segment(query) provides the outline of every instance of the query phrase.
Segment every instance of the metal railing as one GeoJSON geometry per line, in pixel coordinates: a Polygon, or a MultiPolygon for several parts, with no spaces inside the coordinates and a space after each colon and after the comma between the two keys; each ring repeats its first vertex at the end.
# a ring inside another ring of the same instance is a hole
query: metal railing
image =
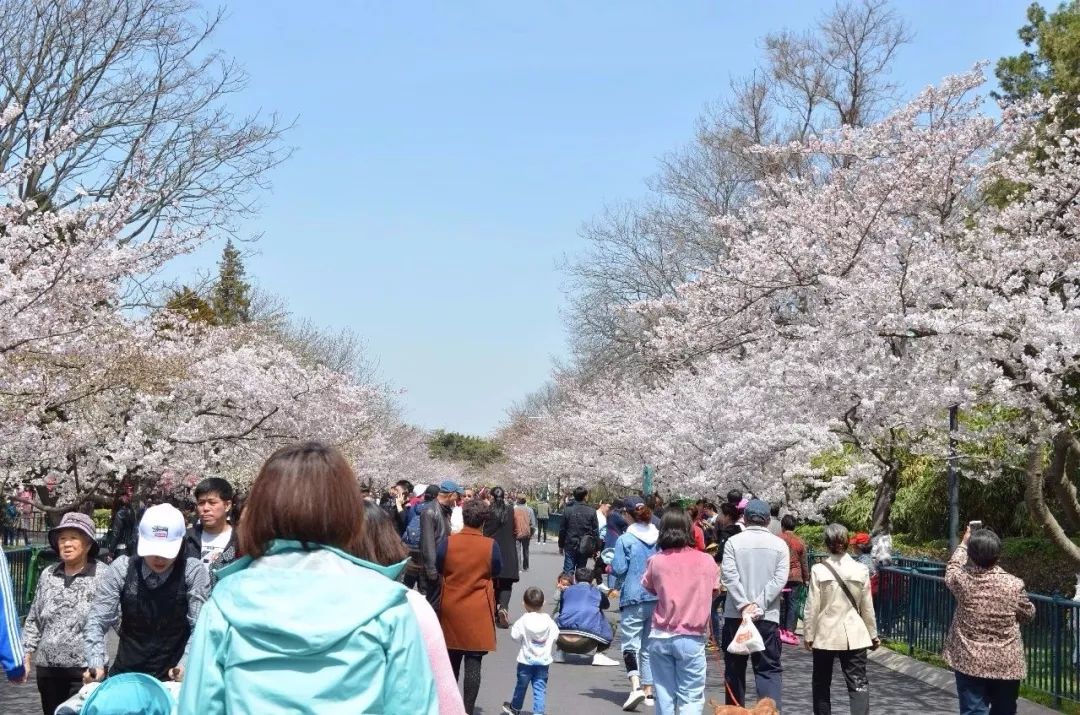
{"type": "MultiPolygon", "coordinates": [[[[955,600],[945,584],[943,563],[922,560],[894,559],[894,565],[879,568],[878,594],[875,598],[875,611],[879,634],[882,639],[905,648],[909,655],[924,654],[941,656],[956,607],[955,600]]],[[[1057,708],[1065,701],[1080,703],[1080,602],[1055,596],[1028,593],[1037,610],[1034,620],[1021,628],[1027,669],[1024,685],[1048,696],[1057,708]]],[[[812,554],[813,561],[821,560],[824,554],[812,554]]]]}
{"type": "Polygon", "coordinates": [[[38,579],[42,570],[56,559],[55,553],[48,549],[33,547],[22,547],[4,551],[4,555],[7,559],[10,573],[12,579],[17,611],[20,619],[25,617],[32,602],[38,579]]]}

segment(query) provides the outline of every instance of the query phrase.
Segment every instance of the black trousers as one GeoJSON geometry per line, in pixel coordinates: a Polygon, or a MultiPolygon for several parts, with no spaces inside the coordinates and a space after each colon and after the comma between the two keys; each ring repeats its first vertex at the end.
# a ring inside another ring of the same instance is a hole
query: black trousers
{"type": "Polygon", "coordinates": [[[481,668],[484,652],[473,652],[457,650],[448,650],[449,656],[455,679],[460,677],[462,662],[464,661],[465,671],[463,687],[463,698],[465,711],[470,715],[473,713],[481,682],[481,668]]]}
{"type": "Polygon", "coordinates": [[[515,581],[509,579],[495,578],[494,585],[497,607],[499,609],[508,610],[510,603],[513,588],[515,581]]]}
{"type": "Polygon", "coordinates": [[[839,659],[849,695],[851,715],[868,715],[870,711],[870,692],[868,679],[866,674],[867,656],[867,649],[836,651],[815,649],[813,653],[812,684],[814,715],[831,715],[831,689],[834,661],[839,659]]]}
{"type": "Polygon", "coordinates": [[[547,531],[548,519],[538,519],[538,523],[537,538],[538,543],[547,542],[547,531]]]}
{"type": "Polygon", "coordinates": [[[520,545],[522,556],[522,570],[529,570],[529,548],[531,540],[531,537],[524,537],[526,538],[517,539],[520,545]]]}
{"type": "Polygon", "coordinates": [[[776,703],[778,708],[782,708],[782,682],[783,668],[781,664],[781,642],[779,638],[779,624],[763,620],[754,622],[764,641],[765,650],[746,656],[735,655],[727,652],[727,647],[731,644],[742,621],[738,618],[725,618],[723,626],[721,647],[724,655],[726,684],[730,690],[730,694],[726,694],[727,704],[732,705],[736,704],[745,707],[746,671],[747,661],[752,664],[758,698],[771,697],[776,703]],[[738,702],[731,702],[732,693],[738,702]]]}
{"type": "Polygon", "coordinates": [[[61,704],[79,691],[82,686],[82,668],[37,667],[36,672],[36,681],[41,701],[43,713],[47,715],[52,715],[61,704]]]}

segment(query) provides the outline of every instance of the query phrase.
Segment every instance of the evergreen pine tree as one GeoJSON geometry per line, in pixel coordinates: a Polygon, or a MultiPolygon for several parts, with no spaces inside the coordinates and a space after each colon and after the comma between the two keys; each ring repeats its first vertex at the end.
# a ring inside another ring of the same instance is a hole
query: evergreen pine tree
{"type": "Polygon", "coordinates": [[[219,264],[219,276],[213,290],[212,301],[213,312],[220,325],[234,325],[250,321],[250,300],[251,286],[245,279],[245,271],[240,252],[229,240],[224,250],[219,264]]]}

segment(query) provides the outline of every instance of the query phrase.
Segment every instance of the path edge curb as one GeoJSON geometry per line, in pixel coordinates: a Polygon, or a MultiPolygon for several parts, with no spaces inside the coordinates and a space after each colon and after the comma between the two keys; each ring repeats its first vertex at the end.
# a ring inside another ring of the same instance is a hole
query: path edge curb
{"type": "MultiPolygon", "coordinates": [[[[951,671],[928,664],[886,648],[882,648],[869,653],[870,660],[879,665],[912,678],[937,689],[956,695],[955,677],[951,671]]],[[[1061,715],[1059,711],[1020,697],[1017,711],[1018,715],[1061,715]]]]}

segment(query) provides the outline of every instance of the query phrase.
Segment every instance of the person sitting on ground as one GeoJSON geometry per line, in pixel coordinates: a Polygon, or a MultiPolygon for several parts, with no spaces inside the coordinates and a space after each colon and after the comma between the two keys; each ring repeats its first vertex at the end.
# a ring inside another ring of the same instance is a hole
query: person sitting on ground
{"type": "Polygon", "coordinates": [[[556,586],[556,592],[552,610],[552,615],[557,617],[561,607],[562,594],[574,584],[574,574],[563,572],[557,577],[556,586]]]}
{"type": "Polygon", "coordinates": [[[810,591],[805,610],[805,647],[813,652],[812,675],[812,689],[815,715],[829,715],[831,711],[831,689],[834,660],[839,659],[848,689],[851,715],[868,715],[870,711],[870,690],[866,670],[868,650],[876,650],[880,644],[877,635],[875,613],[870,591],[869,572],[847,554],[848,532],[841,524],[829,524],[824,531],[824,544],[830,555],[811,569],[810,591]]]}
{"type": "Polygon", "coordinates": [[[196,487],[194,493],[200,523],[188,530],[185,538],[187,556],[200,559],[210,571],[212,585],[216,580],[216,571],[238,559],[235,532],[230,522],[234,499],[234,491],[232,486],[226,479],[211,477],[201,481],[196,487]]]}
{"type": "Polygon", "coordinates": [[[387,715],[439,714],[439,700],[421,633],[405,587],[393,580],[398,571],[365,560],[365,501],[353,469],[337,449],[315,441],[281,447],[266,460],[253,483],[236,535],[243,557],[220,571],[220,580],[202,611],[192,641],[189,671],[181,690],[178,715],[203,715],[207,713],[383,713],[387,715]]]}
{"type": "Polygon", "coordinates": [[[162,680],[182,680],[189,647],[189,640],[211,588],[209,572],[200,559],[186,556],[183,548],[186,531],[185,517],[175,506],[160,504],[148,508],[140,521],[135,556],[119,555],[99,579],[94,602],[83,630],[87,669],[83,676],[85,682],[104,679],[107,659],[106,636],[109,629],[118,625],[119,647],[109,673],[141,672],[162,680]]]}
{"type": "Polygon", "coordinates": [[[560,660],[562,654],[587,655],[593,652],[592,665],[611,666],[620,664],[602,653],[610,647],[614,634],[612,627],[605,617],[605,611],[611,606],[607,596],[591,582],[593,569],[581,566],[575,573],[576,583],[563,591],[557,620],[560,630],[556,660],[560,660]]]}
{"type": "Polygon", "coordinates": [[[991,529],[979,528],[973,532],[969,526],[946,568],[945,583],[956,599],[957,606],[942,656],[954,671],[961,713],[1015,713],[1020,683],[1026,676],[1026,664],[1020,626],[1031,622],[1035,616],[1035,607],[1026,593],[1024,582],[997,565],[1001,550],[1001,540],[991,529]]]}
{"type": "Polygon", "coordinates": [[[789,568],[789,549],[783,540],[769,533],[767,526],[771,518],[769,504],[754,498],[748,502],[743,514],[746,526],[742,532],[729,538],[725,546],[721,569],[721,580],[727,591],[721,646],[724,652],[727,705],[745,705],[745,677],[747,661],[751,660],[755,675],[758,698],[771,697],[782,710],[782,684],[781,643],[779,636],[780,595],[788,580],[789,568]],[[764,642],[765,649],[750,656],[732,654],[727,651],[745,615],[752,616],[764,642]]]}
{"type": "Polygon", "coordinates": [[[545,598],[542,589],[531,587],[524,592],[523,605],[526,613],[513,624],[510,634],[513,640],[521,644],[517,659],[517,682],[511,701],[503,705],[503,715],[518,715],[523,706],[526,691],[531,685],[533,693],[533,715],[545,715],[546,696],[550,665],[553,661],[553,653],[559,634],[559,628],[550,616],[542,612],[545,598]]]}
{"type": "MultiPolygon", "coordinates": [[[[416,618],[423,639],[428,661],[431,667],[438,695],[440,715],[464,715],[464,706],[450,662],[444,637],[438,617],[424,596],[417,591],[410,589],[405,594],[416,618]]],[[[390,569],[389,575],[400,581],[408,556],[408,550],[401,540],[396,528],[396,518],[381,507],[371,502],[365,502],[364,513],[365,527],[361,556],[366,560],[390,569]]]]}
{"type": "Polygon", "coordinates": [[[83,631],[99,581],[107,568],[96,560],[99,549],[93,520],[84,513],[71,512],[64,515],[59,525],[49,531],[49,543],[61,559],[59,564],[46,568],[40,576],[33,601],[24,625],[23,641],[28,675],[32,658],[37,668],[36,680],[44,714],[52,715],[62,703],[80,690],[87,665],[83,643],[83,631]]]}

